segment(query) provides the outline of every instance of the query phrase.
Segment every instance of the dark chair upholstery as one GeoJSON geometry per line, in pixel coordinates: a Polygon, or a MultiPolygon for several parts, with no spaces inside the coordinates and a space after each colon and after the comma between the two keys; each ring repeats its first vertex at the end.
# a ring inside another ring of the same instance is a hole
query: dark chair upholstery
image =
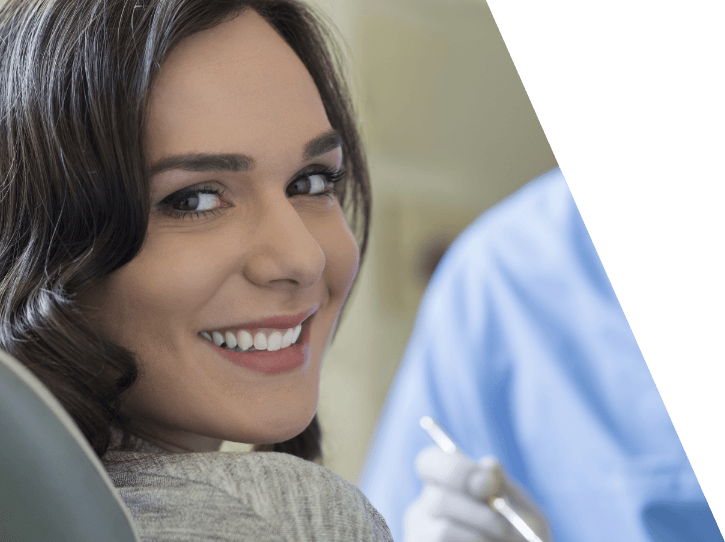
{"type": "Polygon", "coordinates": [[[28,369],[6,353],[0,351],[0,542],[139,542],[131,518],[115,490],[101,463],[71,418],[47,389],[28,369]]]}

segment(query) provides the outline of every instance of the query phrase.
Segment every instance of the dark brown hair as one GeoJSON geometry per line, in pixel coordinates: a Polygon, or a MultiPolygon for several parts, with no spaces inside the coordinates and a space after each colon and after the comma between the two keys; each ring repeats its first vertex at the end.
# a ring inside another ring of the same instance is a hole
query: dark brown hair
{"type": "MultiPolygon", "coordinates": [[[[337,192],[364,255],[370,215],[370,193],[367,167],[349,95],[343,79],[341,57],[325,24],[308,8],[295,0],[10,0],[0,4],[0,346],[29,367],[66,408],[100,457],[109,447],[111,423],[126,426],[120,411],[122,395],[138,377],[133,354],[96,334],[84,322],[74,297],[133,259],[142,246],[149,215],[148,172],[145,167],[142,131],[148,95],[159,68],[171,49],[184,37],[214,26],[246,9],[257,10],[296,52],[317,85],[331,125],[342,135],[348,177],[337,192]]],[[[309,460],[321,460],[321,435],[316,417],[304,432],[288,441],[255,449],[288,452],[309,460]]]]}

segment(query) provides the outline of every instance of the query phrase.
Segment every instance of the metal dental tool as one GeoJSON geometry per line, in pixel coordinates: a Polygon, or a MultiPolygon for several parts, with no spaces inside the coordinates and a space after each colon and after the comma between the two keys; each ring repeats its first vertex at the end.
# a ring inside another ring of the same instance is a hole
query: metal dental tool
{"type": "MultiPolygon", "coordinates": [[[[526,522],[510,505],[505,498],[494,493],[489,497],[487,502],[491,508],[500,513],[524,538],[528,542],[543,542],[541,538],[537,535],[526,522]]],[[[459,453],[468,459],[441,426],[429,416],[425,416],[420,419],[420,424],[434,442],[447,454],[451,454],[459,453]]]]}

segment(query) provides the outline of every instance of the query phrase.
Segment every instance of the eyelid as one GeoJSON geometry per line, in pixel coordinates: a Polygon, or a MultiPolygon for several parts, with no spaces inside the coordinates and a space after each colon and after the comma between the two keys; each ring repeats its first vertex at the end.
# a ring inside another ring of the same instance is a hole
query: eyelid
{"type": "MultiPolygon", "coordinates": [[[[171,205],[183,200],[191,195],[204,193],[217,195],[222,201],[227,192],[226,187],[218,181],[202,181],[202,182],[181,188],[163,197],[154,207],[168,214],[172,213],[176,216],[198,215],[200,213],[214,212],[218,209],[203,211],[180,211],[171,209],[171,205]]],[[[306,166],[302,169],[287,183],[286,187],[304,178],[316,175],[322,175],[326,177],[328,182],[334,184],[343,179],[347,174],[347,170],[343,169],[343,165],[337,162],[334,164],[314,163],[306,166]]],[[[234,206],[225,201],[226,206],[234,206]]]]}
{"type": "Polygon", "coordinates": [[[227,193],[223,186],[216,184],[211,184],[206,182],[185,187],[171,193],[159,201],[157,205],[162,205],[171,203],[180,198],[184,197],[191,194],[202,193],[212,193],[222,197],[227,193]]]}
{"type": "Polygon", "coordinates": [[[342,165],[338,166],[326,165],[319,164],[321,165],[314,165],[308,166],[302,170],[289,181],[288,185],[293,183],[303,178],[315,175],[325,175],[333,182],[340,180],[347,174],[347,170],[344,170],[342,165]]]}
{"type": "Polygon", "coordinates": [[[328,182],[336,183],[347,175],[347,170],[344,170],[341,166],[340,168],[327,166],[318,166],[309,169],[305,169],[296,175],[288,182],[286,186],[289,186],[302,179],[312,177],[310,176],[322,175],[328,178],[328,182]]]}
{"type": "Polygon", "coordinates": [[[217,183],[211,184],[207,182],[189,186],[180,189],[168,195],[154,206],[158,211],[170,217],[179,219],[190,218],[202,218],[209,214],[213,215],[232,205],[223,199],[226,193],[225,187],[217,183]],[[214,194],[222,205],[213,209],[191,210],[180,210],[171,208],[174,204],[185,200],[195,194],[214,194]]]}

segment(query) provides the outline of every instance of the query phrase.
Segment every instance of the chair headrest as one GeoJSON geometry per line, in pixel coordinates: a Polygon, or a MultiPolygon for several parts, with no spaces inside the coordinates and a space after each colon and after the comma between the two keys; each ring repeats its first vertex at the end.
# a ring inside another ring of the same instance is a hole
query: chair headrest
{"type": "Polygon", "coordinates": [[[21,542],[53,541],[58,542],[139,542],[131,518],[100,461],[72,419],[46,387],[23,365],[3,351],[0,352],[0,539],[21,542]]]}

